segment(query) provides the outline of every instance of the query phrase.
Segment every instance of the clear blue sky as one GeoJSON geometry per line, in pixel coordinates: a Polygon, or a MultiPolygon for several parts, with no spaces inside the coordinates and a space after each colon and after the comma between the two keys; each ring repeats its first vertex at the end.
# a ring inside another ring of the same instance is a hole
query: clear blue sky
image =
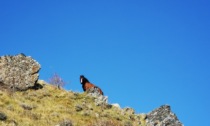
{"type": "Polygon", "coordinates": [[[42,0],[33,2],[26,0],[0,0],[0,42],[1,48],[0,55],[14,55],[22,52],[33,57],[41,64],[40,79],[48,80],[55,71],[67,82],[66,89],[75,91],[82,92],[82,88],[79,82],[79,75],[83,74],[93,83],[99,86],[109,98],[109,103],[118,103],[123,107],[129,106],[135,109],[137,113],[146,113],[164,104],[169,104],[180,120],[183,123],[187,126],[209,126],[210,100],[210,13],[210,2],[206,0],[147,0],[149,1],[141,0],[93,0],[85,1],[75,0],[51,1],[42,0]]]}

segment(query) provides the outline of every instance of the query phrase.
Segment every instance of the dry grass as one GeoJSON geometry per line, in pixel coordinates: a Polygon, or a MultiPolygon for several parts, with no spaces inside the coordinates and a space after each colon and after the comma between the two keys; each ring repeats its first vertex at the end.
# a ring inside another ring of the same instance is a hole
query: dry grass
{"type": "Polygon", "coordinates": [[[113,107],[108,109],[101,106],[95,106],[94,102],[94,98],[87,96],[86,93],[76,93],[69,91],[64,90],[60,90],[55,87],[51,85],[45,85],[43,89],[37,90],[28,90],[24,92],[19,92],[11,93],[0,91],[0,112],[5,113],[8,117],[6,121],[0,121],[0,125],[5,126],[11,126],[16,124],[22,126],[54,126],[65,120],[70,120],[74,126],[124,126],[128,122],[133,125],[137,125],[137,122],[133,121],[131,123],[129,116],[120,114],[120,110],[113,107]],[[82,110],[79,111],[75,109],[77,105],[82,106],[82,110]]]}

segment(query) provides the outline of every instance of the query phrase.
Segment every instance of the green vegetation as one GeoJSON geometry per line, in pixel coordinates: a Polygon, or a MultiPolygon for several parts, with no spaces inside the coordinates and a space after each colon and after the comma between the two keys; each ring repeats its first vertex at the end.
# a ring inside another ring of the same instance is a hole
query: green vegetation
{"type": "Polygon", "coordinates": [[[134,126],[141,125],[145,124],[143,115],[128,114],[121,109],[107,104],[104,104],[99,106],[95,105],[94,98],[90,96],[85,93],[77,93],[70,91],[63,90],[51,85],[45,84],[42,89],[36,90],[29,90],[22,92],[13,92],[15,93],[10,92],[0,91],[0,112],[1,112],[7,115],[7,119],[4,121],[0,121],[0,125],[5,126],[19,125],[22,126],[59,126],[64,125],[63,123],[67,122],[72,124],[74,126],[134,126]]]}

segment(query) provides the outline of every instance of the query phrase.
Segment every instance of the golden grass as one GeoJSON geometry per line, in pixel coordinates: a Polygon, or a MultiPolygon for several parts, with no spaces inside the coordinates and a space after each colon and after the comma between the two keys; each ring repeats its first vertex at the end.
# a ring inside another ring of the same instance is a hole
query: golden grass
{"type": "MultiPolygon", "coordinates": [[[[43,89],[37,90],[29,90],[22,92],[17,92],[11,93],[0,91],[0,111],[7,115],[7,121],[0,121],[0,125],[4,126],[8,126],[12,125],[17,124],[21,126],[54,126],[65,120],[71,120],[74,126],[109,126],[107,125],[114,126],[123,126],[125,122],[131,122],[134,126],[137,125],[137,122],[131,121],[128,115],[121,114],[121,110],[113,107],[108,109],[104,108],[100,106],[96,106],[94,103],[94,98],[90,97],[85,93],[75,93],[71,91],[61,90],[51,85],[45,85],[43,89]],[[79,105],[83,107],[81,111],[78,111],[74,108],[79,105]]],[[[145,121],[141,119],[142,122],[145,121]]]]}

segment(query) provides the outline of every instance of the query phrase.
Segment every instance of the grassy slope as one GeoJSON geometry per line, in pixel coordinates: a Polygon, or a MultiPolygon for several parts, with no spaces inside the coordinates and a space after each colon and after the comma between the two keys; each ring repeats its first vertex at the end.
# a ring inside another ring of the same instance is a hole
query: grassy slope
{"type": "Polygon", "coordinates": [[[6,121],[0,121],[0,125],[12,125],[15,123],[21,126],[54,126],[65,120],[70,120],[74,126],[122,126],[126,125],[128,126],[132,125],[135,126],[140,124],[136,124],[140,122],[142,126],[145,123],[142,115],[135,115],[123,113],[123,110],[116,107],[109,108],[102,106],[96,106],[94,102],[94,98],[89,96],[85,93],[76,93],[69,91],[64,90],[60,90],[51,85],[45,85],[43,89],[37,90],[30,90],[23,92],[18,92],[12,93],[0,91],[0,112],[5,113],[8,117],[6,121]],[[82,110],[77,110],[78,106],[82,108],[82,110]]]}

